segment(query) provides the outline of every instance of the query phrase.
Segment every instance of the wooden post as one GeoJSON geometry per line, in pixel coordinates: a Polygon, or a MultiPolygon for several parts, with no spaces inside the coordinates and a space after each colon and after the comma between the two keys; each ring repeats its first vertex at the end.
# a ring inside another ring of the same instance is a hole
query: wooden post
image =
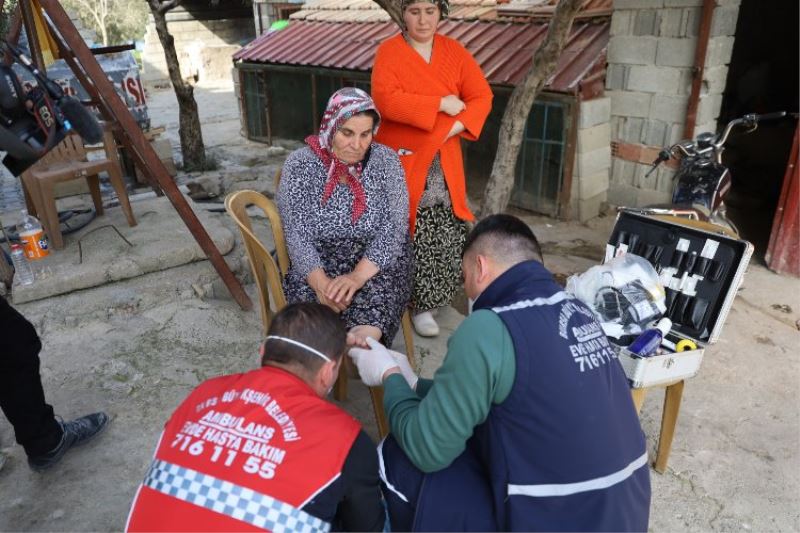
{"type": "Polygon", "coordinates": [[[18,7],[21,12],[23,21],[25,26],[28,39],[28,44],[31,54],[31,60],[42,74],[46,75],[46,70],[42,54],[35,27],[35,23],[31,4],[29,0],[19,0],[18,7]]]}
{"type": "MultiPolygon", "coordinates": [[[[21,32],[22,26],[22,13],[18,5],[14,10],[5,39],[12,45],[17,46],[21,32]]],[[[13,62],[13,57],[9,54],[5,54],[3,61],[3,65],[10,66],[13,62]]],[[[0,0],[0,11],[2,10],[3,4],[2,0],[0,0]]]]}
{"type": "MultiPolygon", "coordinates": [[[[563,181],[560,188],[560,194],[557,212],[559,220],[572,220],[571,203],[571,196],[573,184],[575,161],[577,150],[579,119],[582,97],[580,91],[576,91],[574,100],[571,107],[569,131],[563,157],[565,162],[563,172],[563,181]]],[[[577,202],[580,207],[580,197],[577,202]]]]}
{"type": "MultiPolygon", "coordinates": [[[[84,71],[89,82],[93,84],[99,98],[99,107],[109,114],[112,119],[119,124],[123,133],[123,141],[141,164],[140,169],[160,186],[206,255],[241,308],[245,310],[252,310],[252,303],[239,282],[230,269],[203,226],[175,184],[165,167],[109,81],[92,53],[79,34],[58,0],[41,0],[41,5],[60,33],[66,45],[71,51],[78,65],[84,71]]],[[[26,25],[31,38],[30,27],[26,25]]],[[[28,3],[23,0],[20,5],[28,3]]],[[[29,40],[35,42],[35,37],[29,40]]]]}

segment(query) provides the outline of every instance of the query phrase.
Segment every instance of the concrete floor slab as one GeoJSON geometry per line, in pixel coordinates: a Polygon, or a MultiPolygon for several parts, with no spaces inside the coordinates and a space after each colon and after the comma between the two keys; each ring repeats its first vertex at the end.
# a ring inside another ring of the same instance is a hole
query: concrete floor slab
{"type": "MultiPolygon", "coordinates": [[[[88,226],[70,235],[65,235],[65,249],[52,251],[48,257],[33,263],[38,275],[35,284],[24,286],[15,283],[12,288],[13,302],[17,304],[50,297],[135,277],[205,259],[206,256],[167,198],[163,197],[133,202],[133,208],[138,224],[134,227],[129,227],[120,207],[107,209],[104,216],[95,218],[88,226]]],[[[226,254],[234,247],[234,234],[202,209],[194,209],[221,254],[226,254]]],[[[194,203],[187,197],[189,205],[194,203]]]]}

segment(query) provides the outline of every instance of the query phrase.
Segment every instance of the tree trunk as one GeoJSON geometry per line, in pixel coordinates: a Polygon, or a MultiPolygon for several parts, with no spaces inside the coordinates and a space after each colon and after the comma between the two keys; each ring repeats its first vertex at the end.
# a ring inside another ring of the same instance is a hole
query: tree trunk
{"type": "Polygon", "coordinates": [[[498,140],[498,147],[490,177],[486,186],[480,212],[481,217],[501,212],[506,208],[509,202],[514,181],[516,165],[520,150],[525,126],[531,108],[538,93],[553,73],[570,32],[573,20],[585,0],[560,0],[549,24],[544,41],[534,54],[532,67],[521,84],[513,90],[501,122],[498,140]]]}
{"type": "Polygon", "coordinates": [[[206,169],[206,161],[205,150],[197,105],[193,93],[193,87],[183,80],[180,71],[180,65],[174,43],[174,39],[168,30],[165,16],[166,10],[157,9],[152,5],[159,2],[153,0],[149,2],[154,19],[156,30],[163,48],[170,78],[176,95],[179,108],[179,133],[184,169],[189,170],[206,169]]]}
{"type": "Polygon", "coordinates": [[[100,0],[97,5],[97,9],[99,16],[99,26],[100,26],[103,43],[104,47],[109,45],[108,34],[108,18],[109,12],[108,7],[108,0],[100,0]]]}

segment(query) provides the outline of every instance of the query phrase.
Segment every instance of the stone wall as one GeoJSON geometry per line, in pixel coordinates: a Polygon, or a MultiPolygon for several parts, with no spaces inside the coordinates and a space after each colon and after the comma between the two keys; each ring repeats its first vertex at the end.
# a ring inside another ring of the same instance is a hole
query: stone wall
{"type": "Polygon", "coordinates": [[[571,195],[571,217],[584,221],[598,215],[607,199],[609,184],[609,173],[611,165],[610,129],[610,98],[605,97],[581,102],[578,120],[577,142],[573,172],[571,195]]]}
{"type": "MultiPolygon", "coordinates": [[[[188,20],[172,20],[168,20],[168,27],[174,39],[183,78],[206,79],[230,79],[232,64],[231,55],[244,44],[256,37],[252,19],[188,20]]],[[[143,64],[142,81],[149,85],[165,85],[170,83],[163,50],[151,18],[148,24],[145,36],[145,45],[142,57],[143,64]]]]}
{"type": "MultiPolygon", "coordinates": [[[[658,148],[676,143],[682,138],[692,81],[692,74],[700,24],[703,0],[614,0],[606,86],[611,102],[611,140],[623,143],[658,148]]],[[[716,0],[707,52],[696,122],[695,134],[704,131],[716,131],[716,121],[721,106],[734,39],[740,0],[716,0]]],[[[670,201],[673,171],[665,166],[644,179],[648,164],[612,156],[611,178],[608,196],[609,203],[616,205],[640,205],[670,201]]]]}

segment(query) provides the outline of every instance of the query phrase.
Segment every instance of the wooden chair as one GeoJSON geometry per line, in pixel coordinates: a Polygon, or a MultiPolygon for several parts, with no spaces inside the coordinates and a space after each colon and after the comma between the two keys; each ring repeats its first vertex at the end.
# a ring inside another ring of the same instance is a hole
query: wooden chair
{"type": "Polygon", "coordinates": [[[106,158],[89,160],[82,140],[77,133],[71,132],[57,145],[41,159],[21,174],[21,178],[29,211],[39,217],[48,236],[51,246],[56,249],[62,249],[64,245],[59,222],[54,190],[57,183],[86,178],[97,214],[100,216],[104,214],[99,182],[99,173],[104,171],[108,173],[112,185],[116,192],[128,223],[132,227],[137,224],[131,208],[124,181],[115,142],[110,127],[104,124],[103,142],[106,158]]]}
{"type": "MultiPolygon", "coordinates": [[[[255,191],[245,190],[229,194],[225,200],[225,208],[240,229],[257,287],[261,311],[262,327],[266,332],[275,313],[286,305],[286,300],[281,282],[288,272],[290,263],[280,216],[275,205],[270,199],[255,191]],[[275,244],[274,258],[254,233],[250,217],[247,213],[248,206],[254,206],[263,211],[269,221],[275,244]]],[[[387,435],[389,428],[383,408],[383,387],[369,387],[380,437],[387,435]]],[[[402,326],[407,356],[413,368],[414,365],[412,326],[409,312],[406,310],[402,318],[402,326]]],[[[334,396],[339,402],[347,398],[348,375],[343,360],[334,390],[334,396]]]]}

